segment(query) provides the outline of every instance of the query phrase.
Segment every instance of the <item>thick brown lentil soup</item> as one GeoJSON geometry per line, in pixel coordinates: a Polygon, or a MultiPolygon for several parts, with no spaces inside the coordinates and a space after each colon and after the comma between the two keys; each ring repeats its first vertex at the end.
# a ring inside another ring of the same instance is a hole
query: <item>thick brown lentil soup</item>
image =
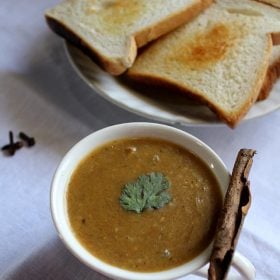
{"type": "Polygon", "coordinates": [[[169,142],[152,138],[132,138],[111,142],[91,152],[78,166],[71,178],[67,196],[67,203],[69,218],[73,231],[80,242],[88,251],[98,258],[112,265],[134,271],[148,272],[165,270],[182,264],[192,259],[202,252],[210,243],[213,237],[218,213],[222,204],[222,197],[218,183],[212,172],[202,160],[185,149],[169,142]],[[123,186],[127,183],[136,180],[138,176],[152,172],[161,172],[167,177],[171,185],[168,191],[172,197],[171,201],[162,208],[154,210],[145,210],[141,214],[123,209],[119,203],[119,199],[123,186]]]}

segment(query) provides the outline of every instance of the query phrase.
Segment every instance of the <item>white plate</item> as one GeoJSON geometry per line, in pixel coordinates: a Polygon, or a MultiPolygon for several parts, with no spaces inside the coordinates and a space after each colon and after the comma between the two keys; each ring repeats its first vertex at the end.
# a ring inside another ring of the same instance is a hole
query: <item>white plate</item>
{"type": "MultiPolygon", "coordinates": [[[[223,124],[216,117],[206,106],[198,105],[191,101],[186,100],[185,96],[178,96],[175,98],[164,94],[158,93],[159,98],[156,97],[154,92],[150,94],[148,93],[144,94],[138,90],[134,89],[126,84],[119,78],[114,77],[102,70],[80,51],[66,42],[66,50],[68,57],[76,71],[85,82],[96,92],[111,102],[126,110],[151,119],[164,122],[171,124],[178,124],[190,126],[203,126],[223,124]]],[[[243,121],[256,118],[272,112],[280,107],[280,81],[278,81],[274,87],[268,99],[264,101],[255,103],[246,116],[243,121]]]]}

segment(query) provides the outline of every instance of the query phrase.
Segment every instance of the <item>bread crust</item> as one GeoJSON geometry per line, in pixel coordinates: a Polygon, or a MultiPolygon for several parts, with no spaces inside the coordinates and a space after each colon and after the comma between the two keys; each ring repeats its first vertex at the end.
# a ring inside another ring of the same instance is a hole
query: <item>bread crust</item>
{"type": "Polygon", "coordinates": [[[213,2],[213,0],[201,0],[195,3],[191,6],[177,13],[172,14],[163,20],[159,22],[154,26],[150,26],[134,34],[135,41],[138,48],[144,46],[149,42],[160,37],[161,36],[168,33],[173,30],[196,17],[202,11],[210,6],[213,2]]]}
{"type": "Polygon", "coordinates": [[[273,43],[273,45],[280,45],[280,32],[276,32],[271,34],[273,43]]]}
{"type": "Polygon", "coordinates": [[[216,115],[230,127],[233,128],[239,123],[249,110],[255,102],[258,97],[266,75],[268,66],[269,56],[271,52],[272,46],[272,42],[271,35],[267,34],[267,44],[265,52],[266,52],[266,59],[263,63],[258,70],[258,76],[257,81],[255,85],[250,94],[251,98],[246,101],[239,109],[237,113],[229,114],[222,108],[214,104],[205,96],[200,92],[195,89],[190,87],[188,88],[183,86],[178,82],[170,79],[166,79],[159,76],[153,75],[147,75],[139,73],[135,69],[127,71],[127,77],[137,82],[153,85],[158,85],[164,88],[169,89],[174,89],[182,93],[187,95],[205,105],[211,109],[216,115]]]}
{"type": "Polygon", "coordinates": [[[271,65],[269,67],[267,71],[265,79],[261,90],[258,97],[258,101],[260,101],[264,100],[269,97],[272,87],[273,87],[277,80],[280,76],[280,58],[279,56],[278,60],[271,65]]]}
{"type": "Polygon", "coordinates": [[[195,17],[203,10],[207,8],[214,0],[200,0],[185,9],[173,14],[159,22],[153,26],[149,26],[127,38],[127,42],[126,43],[128,51],[125,57],[121,57],[117,59],[106,57],[96,50],[92,46],[88,44],[77,34],[63,23],[50,15],[45,14],[46,21],[50,28],[57,34],[76,46],[88,56],[104,70],[113,75],[119,75],[125,72],[130,67],[131,67],[137,55],[137,47],[143,46],[149,42],[171,31],[195,17]]]}
{"type": "Polygon", "coordinates": [[[254,0],[268,5],[269,5],[276,8],[280,8],[280,1],[279,4],[275,5],[272,1],[266,0],[254,0]]]}

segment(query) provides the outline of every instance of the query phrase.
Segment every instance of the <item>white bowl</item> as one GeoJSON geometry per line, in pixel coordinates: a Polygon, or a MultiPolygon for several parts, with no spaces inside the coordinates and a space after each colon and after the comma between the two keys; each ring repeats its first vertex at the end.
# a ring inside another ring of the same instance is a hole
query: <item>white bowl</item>
{"type": "Polygon", "coordinates": [[[53,220],[59,235],[62,240],[71,252],[81,261],[93,269],[113,279],[121,279],[132,280],[137,279],[145,280],[174,279],[194,272],[206,264],[209,260],[212,242],[204,251],[191,261],[174,268],[162,271],[149,273],[135,272],[119,268],[106,263],[89,253],[79,242],[72,231],[67,214],[67,207],[66,194],[70,178],[80,161],[86,157],[91,151],[108,142],[119,139],[131,137],[152,137],[167,140],[177,144],[187,149],[202,159],[213,172],[217,179],[220,187],[223,194],[225,194],[229,181],[229,174],[224,164],[217,154],[204,143],[195,137],[187,133],[169,126],[151,123],[127,123],[116,125],[102,129],[91,134],[76,144],[65,156],[57,169],[53,179],[51,191],[51,209],[53,220]]]}

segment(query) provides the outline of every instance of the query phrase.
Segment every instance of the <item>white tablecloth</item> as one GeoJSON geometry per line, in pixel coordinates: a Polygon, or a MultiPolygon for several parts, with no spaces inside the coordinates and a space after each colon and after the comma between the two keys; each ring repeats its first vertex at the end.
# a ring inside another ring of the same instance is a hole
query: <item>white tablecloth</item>
{"type": "MultiPolygon", "coordinates": [[[[66,58],[61,39],[49,31],[44,21],[43,12],[46,8],[55,5],[56,0],[41,1],[23,0],[1,0],[0,8],[0,147],[8,142],[8,131],[12,130],[16,135],[21,130],[36,138],[37,144],[32,148],[23,148],[13,157],[6,157],[0,153],[0,279],[23,280],[51,279],[78,280],[106,278],[88,269],[69,253],[57,236],[51,218],[49,207],[49,194],[51,180],[56,167],[67,150],[81,138],[98,129],[117,123],[136,121],[149,121],[118,108],[104,100],[87,87],[75,73],[66,58]]],[[[224,127],[193,128],[181,127],[207,143],[220,155],[231,170],[238,150],[243,147],[253,148],[258,150],[250,176],[253,198],[253,204],[245,222],[238,246],[238,250],[252,261],[257,271],[257,279],[280,279],[280,150],[280,109],[264,117],[243,123],[234,130],[224,127]]]]}

